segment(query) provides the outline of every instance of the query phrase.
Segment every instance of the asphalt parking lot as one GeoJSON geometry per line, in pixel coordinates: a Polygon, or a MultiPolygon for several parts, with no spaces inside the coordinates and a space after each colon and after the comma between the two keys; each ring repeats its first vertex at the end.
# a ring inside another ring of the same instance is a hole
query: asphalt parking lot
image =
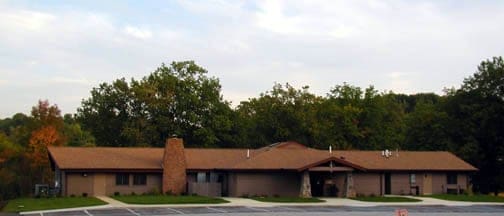
{"type": "Polygon", "coordinates": [[[335,206],[286,206],[264,207],[247,207],[243,206],[227,207],[182,207],[178,208],[158,207],[124,208],[118,208],[98,209],[82,211],[73,211],[55,212],[39,214],[27,214],[30,215],[56,216],[87,216],[91,215],[95,216],[110,215],[133,216],[138,216],[143,215],[147,216],[162,215],[175,215],[179,214],[190,215],[199,215],[203,214],[210,215],[392,215],[396,209],[407,209],[411,215],[481,215],[485,214],[492,215],[504,215],[504,206],[495,206],[475,205],[473,206],[407,206],[409,207],[391,206],[363,207],[335,206]]]}

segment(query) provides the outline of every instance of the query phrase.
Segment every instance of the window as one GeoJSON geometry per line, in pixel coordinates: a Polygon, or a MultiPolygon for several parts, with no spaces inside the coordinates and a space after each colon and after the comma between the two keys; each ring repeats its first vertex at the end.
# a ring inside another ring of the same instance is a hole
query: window
{"type": "Polygon", "coordinates": [[[133,177],[133,184],[136,185],[146,185],[146,174],[134,174],[133,177]]]}
{"type": "Polygon", "coordinates": [[[117,175],[116,173],[116,185],[129,185],[129,174],[118,173],[117,175]]]}
{"type": "Polygon", "coordinates": [[[457,184],[457,174],[447,174],[447,184],[457,184]]]}
{"type": "Polygon", "coordinates": [[[200,183],[209,182],[210,174],[206,172],[198,172],[197,175],[197,182],[200,183]]]}
{"type": "Polygon", "coordinates": [[[410,174],[410,184],[416,184],[416,174],[410,174]]]}

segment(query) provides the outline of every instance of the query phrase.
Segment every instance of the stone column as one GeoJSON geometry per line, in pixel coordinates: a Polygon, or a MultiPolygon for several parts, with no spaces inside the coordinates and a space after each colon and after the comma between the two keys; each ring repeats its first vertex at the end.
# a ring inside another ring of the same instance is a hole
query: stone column
{"type": "Polygon", "coordinates": [[[183,140],[179,138],[169,138],[166,143],[164,152],[163,163],[163,169],[162,192],[164,193],[168,192],[173,194],[178,195],[186,191],[186,163],[184,149],[183,140]]]}
{"type": "Polygon", "coordinates": [[[307,170],[302,173],[301,180],[300,197],[305,198],[310,198],[312,197],[311,190],[310,178],[309,171],[307,170]]]}
{"type": "Polygon", "coordinates": [[[345,195],[347,198],[351,198],[356,197],[355,189],[354,188],[352,172],[347,172],[346,177],[346,188],[345,195]]]}

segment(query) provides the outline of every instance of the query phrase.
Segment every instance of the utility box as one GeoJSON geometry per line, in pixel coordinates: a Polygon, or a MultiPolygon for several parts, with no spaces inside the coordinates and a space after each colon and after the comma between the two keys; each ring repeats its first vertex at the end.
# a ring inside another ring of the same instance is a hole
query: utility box
{"type": "Polygon", "coordinates": [[[47,197],[49,194],[49,186],[46,184],[36,184],[35,187],[35,197],[47,197]]]}

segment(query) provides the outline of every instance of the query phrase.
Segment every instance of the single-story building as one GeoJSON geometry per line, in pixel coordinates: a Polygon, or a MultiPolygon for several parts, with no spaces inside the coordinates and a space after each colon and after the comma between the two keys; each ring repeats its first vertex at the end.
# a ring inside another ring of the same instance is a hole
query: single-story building
{"type": "Polygon", "coordinates": [[[301,196],[305,197],[317,196],[352,197],[358,195],[414,194],[422,195],[448,193],[460,193],[468,189],[470,183],[469,174],[478,170],[471,165],[449,152],[439,151],[390,151],[322,150],[310,148],[296,142],[281,142],[257,149],[220,149],[184,148],[182,138],[171,138],[167,140],[165,148],[113,147],[48,147],[51,164],[55,172],[55,187],[59,189],[62,195],[104,195],[158,192],[197,194],[212,196],[301,196]]]}

